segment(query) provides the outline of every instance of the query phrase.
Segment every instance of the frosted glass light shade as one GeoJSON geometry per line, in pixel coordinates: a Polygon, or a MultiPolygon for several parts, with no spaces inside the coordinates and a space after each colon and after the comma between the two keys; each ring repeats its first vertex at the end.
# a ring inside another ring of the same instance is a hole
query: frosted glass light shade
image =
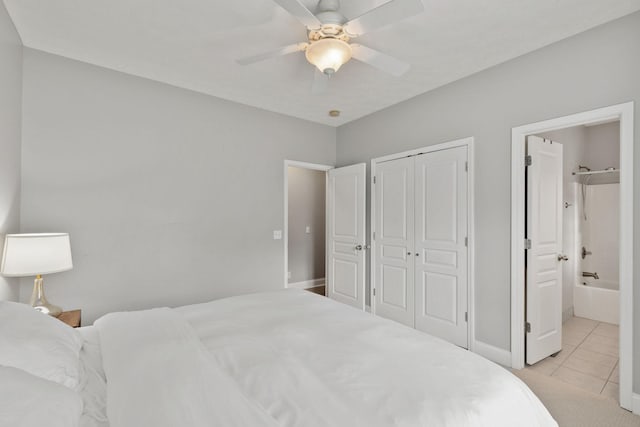
{"type": "Polygon", "coordinates": [[[6,235],[0,268],[0,273],[5,276],[13,276],[17,277],[49,274],[69,270],[73,268],[70,245],[69,233],[38,233],[36,234],[10,234],[6,235]]]}
{"type": "Polygon", "coordinates": [[[331,74],[338,71],[340,67],[351,59],[352,53],[352,49],[350,45],[342,40],[331,38],[325,38],[314,42],[309,45],[306,50],[305,55],[308,61],[315,66],[322,72],[326,74],[331,74]]]}

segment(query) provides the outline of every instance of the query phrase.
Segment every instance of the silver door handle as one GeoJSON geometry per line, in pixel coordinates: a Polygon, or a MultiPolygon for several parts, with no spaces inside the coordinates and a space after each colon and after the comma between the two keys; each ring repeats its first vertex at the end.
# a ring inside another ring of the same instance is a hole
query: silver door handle
{"type": "Polygon", "coordinates": [[[566,255],[562,254],[558,254],[557,257],[558,261],[567,261],[568,259],[568,257],[566,255]]]}

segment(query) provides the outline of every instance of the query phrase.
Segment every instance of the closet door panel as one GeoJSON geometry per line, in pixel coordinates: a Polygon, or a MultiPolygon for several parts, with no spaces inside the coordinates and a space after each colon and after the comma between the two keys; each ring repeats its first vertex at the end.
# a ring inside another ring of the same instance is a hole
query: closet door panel
{"type": "Polygon", "coordinates": [[[375,199],[375,211],[376,249],[375,260],[376,270],[375,313],[410,326],[414,327],[414,251],[413,247],[414,233],[413,219],[414,211],[414,185],[413,158],[402,158],[378,164],[376,172],[375,199]]]}
{"type": "Polygon", "coordinates": [[[423,154],[415,157],[415,249],[418,254],[415,258],[415,324],[416,328],[454,343],[462,347],[468,348],[466,313],[467,309],[467,249],[465,239],[467,235],[467,174],[465,168],[467,157],[467,147],[459,147],[423,154]]]}

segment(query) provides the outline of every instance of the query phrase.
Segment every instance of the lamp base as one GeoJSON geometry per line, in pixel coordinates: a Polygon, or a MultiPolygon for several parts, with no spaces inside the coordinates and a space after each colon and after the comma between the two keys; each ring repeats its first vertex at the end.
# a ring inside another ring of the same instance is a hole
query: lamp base
{"type": "Polygon", "coordinates": [[[38,275],[34,281],[34,287],[32,295],[30,301],[30,305],[35,309],[43,313],[50,315],[54,317],[58,317],[62,313],[62,309],[55,305],[49,303],[46,298],[44,292],[42,275],[38,275]]]}

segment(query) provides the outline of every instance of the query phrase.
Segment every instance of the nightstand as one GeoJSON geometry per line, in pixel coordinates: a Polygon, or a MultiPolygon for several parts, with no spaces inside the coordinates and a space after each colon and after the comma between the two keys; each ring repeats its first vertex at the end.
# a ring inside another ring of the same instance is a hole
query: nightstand
{"type": "Polygon", "coordinates": [[[61,321],[74,328],[81,327],[81,310],[73,310],[69,311],[62,312],[58,319],[61,321]]]}

